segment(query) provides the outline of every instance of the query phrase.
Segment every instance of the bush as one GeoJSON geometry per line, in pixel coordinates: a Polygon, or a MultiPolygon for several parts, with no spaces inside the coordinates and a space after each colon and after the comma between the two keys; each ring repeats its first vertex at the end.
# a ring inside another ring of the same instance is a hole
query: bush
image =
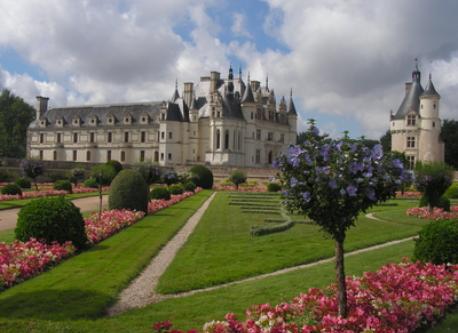
{"type": "Polygon", "coordinates": [[[96,179],[92,178],[89,178],[84,181],[84,186],[90,188],[97,188],[98,186],[96,179]]]}
{"type": "Polygon", "coordinates": [[[139,172],[132,170],[124,169],[113,179],[111,186],[109,198],[109,209],[127,209],[137,211],[142,211],[147,213],[148,199],[148,186],[143,177],[139,172]]]}
{"type": "Polygon", "coordinates": [[[189,172],[191,177],[191,179],[196,185],[205,189],[211,189],[213,186],[213,175],[210,169],[202,165],[196,165],[191,168],[189,172]]]}
{"type": "Polygon", "coordinates": [[[20,187],[16,184],[12,183],[4,186],[1,190],[1,194],[8,195],[22,195],[22,191],[20,187]]]}
{"type": "Polygon", "coordinates": [[[415,168],[415,181],[417,189],[424,195],[428,207],[439,207],[440,198],[442,197],[444,193],[451,185],[453,177],[453,169],[446,164],[438,162],[424,163],[418,162],[415,168]]]}
{"type": "Polygon", "coordinates": [[[294,226],[295,223],[292,221],[288,221],[274,225],[262,226],[252,226],[251,231],[251,235],[254,236],[261,236],[285,231],[289,229],[294,226]]]}
{"type": "Polygon", "coordinates": [[[144,163],[139,163],[134,166],[134,170],[138,171],[143,177],[147,183],[148,184],[152,184],[159,181],[160,179],[160,172],[159,168],[150,163],[146,162],[142,162],[144,163]]]}
{"type": "Polygon", "coordinates": [[[108,164],[98,164],[100,165],[95,165],[91,170],[91,178],[92,178],[96,181],[97,185],[105,186],[109,186],[116,175],[117,174],[113,166],[112,166],[108,164]]]}
{"type": "Polygon", "coordinates": [[[450,199],[458,199],[458,182],[454,182],[447,190],[444,195],[445,196],[450,199]]]}
{"type": "Polygon", "coordinates": [[[179,184],[177,184],[169,186],[169,192],[174,195],[178,195],[183,193],[184,191],[184,190],[183,186],[179,184]]]}
{"type": "Polygon", "coordinates": [[[267,191],[270,192],[279,192],[281,189],[281,185],[277,183],[269,183],[267,186],[267,191]]]}
{"type": "Polygon", "coordinates": [[[435,264],[449,263],[456,264],[458,263],[458,221],[454,220],[445,220],[443,221],[435,221],[425,225],[419,234],[419,238],[415,242],[414,258],[426,262],[431,262],[435,264]]]}
{"type": "Polygon", "coordinates": [[[12,179],[11,175],[8,171],[0,169],[0,182],[6,182],[11,180],[12,179]]]}
{"type": "Polygon", "coordinates": [[[149,199],[152,200],[159,200],[157,199],[169,200],[171,197],[170,191],[165,187],[156,187],[152,189],[149,195],[149,199]]]}
{"type": "Polygon", "coordinates": [[[23,177],[22,178],[18,178],[15,183],[21,188],[24,189],[30,189],[32,184],[31,183],[30,179],[23,177]]]}
{"type": "MultiPolygon", "coordinates": [[[[450,211],[451,203],[449,199],[444,195],[438,200],[436,206],[434,207],[441,208],[445,211],[450,211]]],[[[419,207],[428,207],[428,202],[425,196],[422,196],[420,200],[420,204],[419,207]]]]}
{"type": "Polygon", "coordinates": [[[61,244],[67,241],[71,241],[77,248],[83,248],[86,244],[87,240],[84,221],[80,211],[71,201],[67,200],[63,197],[55,197],[51,198],[41,198],[32,201],[21,209],[18,215],[18,220],[15,232],[16,238],[21,241],[26,241],[33,237],[49,244],[55,241],[61,244]]]}
{"type": "Polygon", "coordinates": [[[123,170],[123,166],[122,165],[119,161],[115,160],[110,160],[106,162],[106,165],[112,166],[115,172],[115,176],[116,175],[121,171],[123,170]]]}
{"type": "Polygon", "coordinates": [[[169,170],[163,174],[161,178],[163,183],[164,183],[168,185],[175,184],[180,181],[176,172],[172,170],[169,170]]]}
{"type": "Polygon", "coordinates": [[[236,187],[238,190],[239,185],[245,183],[247,178],[246,174],[242,171],[238,170],[234,170],[231,174],[229,178],[230,180],[236,187]]]}
{"type": "Polygon", "coordinates": [[[67,193],[72,193],[72,185],[70,181],[68,180],[58,180],[54,182],[53,187],[56,190],[61,190],[69,192],[67,193]]]}
{"type": "Polygon", "coordinates": [[[186,181],[188,182],[184,183],[183,187],[185,192],[194,192],[197,186],[196,185],[193,181],[186,181]]]}
{"type": "Polygon", "coordinates": [[[22,170],[23,175],[33,180],[35,183],[36,190],[38,190],[38,186],[36,182],[36,178],[40,176],[44,173],[44,168],[41,162],[33,160],[26,160],[26,159],[21,161],[20,166],[21,172],[22,170]]]}

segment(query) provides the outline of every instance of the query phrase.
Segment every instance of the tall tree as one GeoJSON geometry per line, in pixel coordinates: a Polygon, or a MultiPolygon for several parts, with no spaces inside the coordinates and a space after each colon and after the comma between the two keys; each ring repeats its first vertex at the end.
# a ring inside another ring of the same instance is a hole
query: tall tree
{"type": "Polygon", "coordinates": [[[391,134],[390,130],[387,130],[385,134],[380,138],[380,144],[382,145],[383,149],[384,152],[386,153],[391,151],[391,134]]]}
{"type": "Polygon", "coordinates": [[[458,168],[458,121],[446,119],[443,123],[441,133],[441,138],[445,144],[445,162],[449,165],[453,167],[457,170],[458,168]]]}
{"type": "Polygon", "coordinates": [[[9,90],[5,89],[0,93],[0,157],[13,157],[20,158],[25,157],[26,151],[26,135],[29,124],[33,121],[35,113],[34,108],[28,104],[21,98],[12,94],[9,90]]]}

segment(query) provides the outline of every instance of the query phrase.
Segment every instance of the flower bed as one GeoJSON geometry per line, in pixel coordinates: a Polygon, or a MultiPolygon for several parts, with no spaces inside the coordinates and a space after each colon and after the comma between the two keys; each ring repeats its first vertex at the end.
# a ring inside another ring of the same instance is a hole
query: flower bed
{"type": "Polygon", "coordinates": [[[199,187],[193,192],[184,192],[183,194],[175,195],[171,195],[171,198],[168,200],[160,199],[156,199],[149,201],[148,206],[148,214],[153,214],[158,211],[171,206],[201,191],[203,189],[199,187]]]}
{"type": "MultiPolygon", "coordinates": [[[[349,314],[345,319],[338,316],[338,304],[335,284],[323,290],[312,288],[307,293],[299,295],[289,303],[284,303],[274,306],[263,304],[255,306],[246,311],[247,319],[239,322],[234,314],[227,314],[224,321],[212,321],[204,325],[203,332],[208,333],[266,333],[270,332],[281,333],[343,332],[347,333],[358,332],[405,332],[413,332],[424,325],[432,323],[445,314],[446,309],[458,301],[458,265],[451,266],[415,263],[402,263],[383,266],[376,272],[365,273],[361,278],[347,278],[349,314]]],[[[153,324],[153,329],[160,333],[172,332],[170,321],[153,324]]]]}
{"type": "Polygon", "coordinates": [[[38,274],[44,270],[50,265],[54,265],[75,252],[75,247],[69,242],[62,245],[55,243],[51,245],[44,244],[34,239],[24,242],[14,241],[12,244],[0,243],[0,290],[4,289],[33,276],[38,274]]]}
{"type": "Polygon", "coordinates": [[[420,192],[414,191],[407,191],[405,192],[396,192],[396,198],[399,199],[420,199],[422,195],[421,194],[420,192]]]}
{"type": "MultiPolygon", "coordinates": [[[[49,190],[31,191],[23,192],[22,195],[0,195],[0,201],[17,200],[29,199],[45,197],[52,196],[63,195],[70,194],[64,190],[57,190],[51,189],[49,190]]],[[[79,187],[75,187],[71,192],[75,194],[80,193],[89,193],[96,192],[99,190],[94,188],[79,187]]],[[[104,187],[101,191],[105,192],[109,190],[109,187],[104,187]]]]}
{"type": "Polygon", "coordinates": [[[219,184],[214,186],[214,189],[218,191],[230,191],[247,192],[254,193],[267,192],[267,190],[266,186],[262,185],[257,185],[253,186],[245,185],[244,186],[240,185],[237,191],[235,185],[227,185],[219,184]]]}
{"type": "Polygon", "coordinates": [[[422,208],[416,207],[407,209],[406,215],[411,216],[417,217],[422,219],[437,220],[435,221],[441,220],[458,219],[458,206],[450,206],[450,212],[445,211],[441,208],[435,208],[431,211],[428,207],[420,207],[422,208]]]}

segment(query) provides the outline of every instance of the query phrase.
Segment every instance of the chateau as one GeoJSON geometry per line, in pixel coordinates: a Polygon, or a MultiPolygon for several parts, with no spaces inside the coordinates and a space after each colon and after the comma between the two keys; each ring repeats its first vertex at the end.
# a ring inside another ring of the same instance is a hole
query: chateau
{"type": "Polygon", "coordinates": [[[430,74],[425,90],[421,84],[421,74],[417,64],[412,74],[412,82],[405,82],[405,96],[400,106],[395,114],[391,113],[391,124],[390,129],[392,137],[392,151],[397,151],[405,154],[409,163],[409,167],[412,169],[417,161],[444,161],[444,143],[440,140],[441,126],[441,120],[439,116],[440,96],[434,87],[430,74]]]}
{"type": "Polygon", "coordinates": [[[36,118],[28,130],[27,157],[45,160],[88,162],[94,163],[115,160],[130,164],[147,161],[163,165],[180,165],[200,163],[244,167],[265,167],[270,165],[275,158],[291,144],[296,144],[297,128],[297,115],[291,93],[288,103],[283,96],[278,105],[273,89],[269,88],[267,79],[265,86],[261,86],[260,82],[248,79],[245,85],[240,71],[235,79],[231,67],[227,78],[222,78],[219,73],[214,71],[208,76],[201,77],[197,84],[185,83],[181,96],[176,85],[172,96],[169,101],[128,104],[94,105],[48,109],[48,98],[37,96],[36,118]]]}

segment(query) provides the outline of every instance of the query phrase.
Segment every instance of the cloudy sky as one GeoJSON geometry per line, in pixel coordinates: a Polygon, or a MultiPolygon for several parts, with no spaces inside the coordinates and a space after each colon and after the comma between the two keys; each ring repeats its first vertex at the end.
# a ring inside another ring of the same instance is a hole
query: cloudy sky
{"type": "Polygon", "coordinates": [[[264,81],[268,73],[270,87],[274,88],[277,96],[286,95],[293,89],[296,105],[301,117],[300,130],[308,118],[317,118],[320,127],[335,136],[347,129],[354,136],[379,137],[388,127],[389,109],[396,110],[402,100],[404,82],[410,78],[415,58],[419,58],[424,82],[431,71],[437,89],[442,96],[441,112],[444,118],[458,118],[458,19],[458,1],[400,0],[264,0],[169,0],[165,1],[145,0],[0,0],[0,87],[10,89],[33,104],[35,95],[49,95],[51,106],[75,105],[93,103],[164,100],[171,95],[175,82],[194,81],[211,70],[217,70],[226,75],[230,62],[237,69],[242,66],[244,73],[251,72],[251,77],[264,81]]]}

